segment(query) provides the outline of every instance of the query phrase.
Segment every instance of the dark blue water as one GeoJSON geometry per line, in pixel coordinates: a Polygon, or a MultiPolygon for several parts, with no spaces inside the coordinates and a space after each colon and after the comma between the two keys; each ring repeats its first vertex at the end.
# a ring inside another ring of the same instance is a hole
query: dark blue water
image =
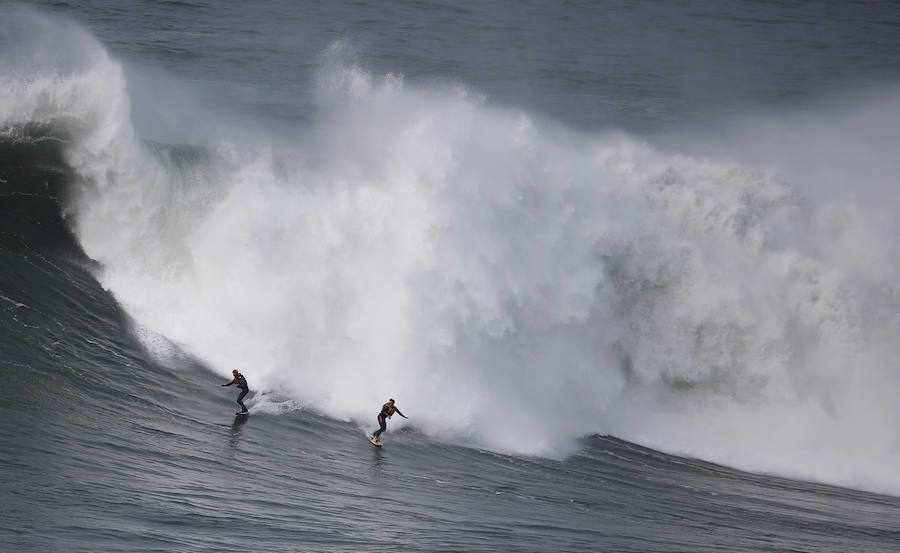
{"type": "Polygon", "coordinates": [[[390,2],[41,2],[0,4],[0,362],[5,380],[0,429],[0,551],[895,551],[900,547],[897,410],[896,333],[900,328],[895,202],[900,7],[893,3],[693,2],[390,2]],[[367,443],[379,405],[393,396],[410,420],[390,420],[382,449],[367,443]],[[250,380],[249,417],[235,417],[234,388],[220,388],[235,366],[250,380]]]}

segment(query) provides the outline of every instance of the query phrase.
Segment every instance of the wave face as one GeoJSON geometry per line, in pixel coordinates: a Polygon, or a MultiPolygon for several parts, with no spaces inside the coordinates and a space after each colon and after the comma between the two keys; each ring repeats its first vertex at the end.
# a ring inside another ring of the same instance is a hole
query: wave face
{"type": "Polygon", "coordinates": [[[896,142],[900,104],[888,93],[785,117],[746,120],[717,140],[687,132],[678,147],[651,144],[626,133],[575,131],[519,110],[498,108],[462,85],[410,85],[401,76],[365,71],[333,45],[317,77],[316,120],[300,139],[255,132],[252,141],[233,128],[188,147],[198,129],[186,129],[184,143],[142,141],[132,123],[145,107],[134,104],[124,68],[91,34],[64,20],[17,8],[3,24],[4,37],[18,48],[3,56],[0,122],[11,136],[32,124],[64,129],[63,165],[72,176],[63,195],[68,224],[85,254],[100,264],[95,275],[134,321],[144,346],[164,366],[183,350],[222,376],[240,366],[262,393],[254,407],[276,412],[288,400],[328,416],[370,427],[376,407],[392,396],[425,435],[499,452],[563,458],[576,452],[584,435],[609,434],[658,449],[756,471],[899,494],[897,417],[899,290],[896,223],[891,216],[899,167],[889,147],[896,142]]]}

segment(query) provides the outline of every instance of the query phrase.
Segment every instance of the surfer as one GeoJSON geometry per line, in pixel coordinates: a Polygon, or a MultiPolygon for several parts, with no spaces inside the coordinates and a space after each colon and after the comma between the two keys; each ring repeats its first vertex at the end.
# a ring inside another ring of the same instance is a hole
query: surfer
{"type": "Polygon", "coordinates": [[[391,399],[383,405],[382,409],[377,418],[380,428],[376,431],[374,433],[371,438],[373,441],[377,441],[380,434],[386,430],[386,419],[391,417],[395,412],[404,418],[408,418],[396,407],[394,399],[391,399]]]}
{"type": "Polygon", "coordinates": [[[236,414],[247,414],[248,411],[242,400],[249,391],[247,380],[237,369],[233,369],[233,380],[225,384],[221,384],[221,386],[230,386],[233,384],[242,390],[236,400],[242,411],[236,414]]]}

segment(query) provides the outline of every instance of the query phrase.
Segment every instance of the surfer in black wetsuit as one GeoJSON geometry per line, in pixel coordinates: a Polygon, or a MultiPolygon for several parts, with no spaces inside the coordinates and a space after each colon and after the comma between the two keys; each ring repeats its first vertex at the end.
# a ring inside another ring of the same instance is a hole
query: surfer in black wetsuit
{"type": "Polygon", "coordinates": [[[377,418],[380,427],[372,436],[373,440],[377,441],[380,434],[386,430],[386,419],[391,417],[395,412],[404,418],[408,418],[394,405],[394,399],[391,399],[383,405],[382,409],[377,418]]]}
{"type": "Polygon", "coordinates": [[[241,412],[237,414],[246,414],[248,411],[242,400],[249,391],[247,380],[236,368],[233,372],[234,377],[232,381],[225,384],[221,384],[221,386],[230,386],[233,384],[242,390],[236,400],[241,408],[241,412]]]}

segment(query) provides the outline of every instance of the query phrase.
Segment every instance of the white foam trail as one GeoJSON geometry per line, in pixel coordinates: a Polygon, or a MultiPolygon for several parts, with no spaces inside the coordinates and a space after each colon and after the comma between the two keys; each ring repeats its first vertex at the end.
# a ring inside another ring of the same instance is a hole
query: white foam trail
{"type": "MultiPolygon", "coordinates": [[[[258,389],[276,391],[331,416],[374,426],[374,412],[390,396],[422,431],[502,451],[557,456],[573,451],[578,436],[606,431],[650,446],[749,468],[900,494],[900,478],[890,470],[900,455],[897,401],[898,267],[894,232],[885,232],[876,207],[795,185],[800,166],[782,176],[749,166],[663,152],[624,135],[582,135],[535,121],[526,114],[490,108],[464,90],[422,90],[339,63],[323,74],[322,123],[305,149],[276,141],[266,148],[218,143],[204,160],[180,165],[165,151],[150,156],[131,136],[124,85],[115,79],[115,64],[101,55],[93,65],[55,80],[49,91],[85,81],[88,88],[56,107],[62,113],[94,113],[84,137],[68,155],[89,184],[78,203],[76,231],[87,252],[106,266],[102,280],[140,322],[202,358],[223,375],[238,366],[258,389]]],[[[815,163],[840,165],[840,159],[822,158],[815,163]]]]}

